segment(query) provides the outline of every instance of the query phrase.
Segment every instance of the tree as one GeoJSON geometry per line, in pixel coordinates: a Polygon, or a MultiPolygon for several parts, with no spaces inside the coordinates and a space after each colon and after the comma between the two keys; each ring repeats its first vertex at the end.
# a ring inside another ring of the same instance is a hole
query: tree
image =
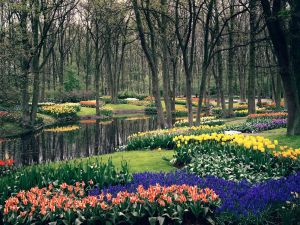
{"type": "Polygon", "coordinates": [[[270,0],[260,0],[268,30],[270,38],[272,42],[275,54],[278,60],[279,70],[287,99],[288,113],[287,135],[295,135],[300,134],[300,50],[300,20],[299,16],[300,12],[300,1],[296,0],[292,0],[288,2],[281,0],[273,1],[272,7],[270,0]]]}
{"type": "Polygon", "coordinates": [[[150,5],[150,1],[146,0],[146,6],[142,5],[139,0],[132,0],[132,3],[135,15],[136,20],[136,24],[141,45],[144,52],[148,61],[149,66],[151,71],[152,83],[152,93],[154,97],[157,111],[158,119],[158,123],[159,127],[164,128],[165,126],[165,121],[163,113],[162,105],[160,97],[159,86],[158,71],[157,46],[157,42],[152,20],[150,17],[149,7],[150,5]],[[147,26],[148,30],[150,34],[149,41],[146,40],[145,33],[145,27],[144,27],[141,15],[140,9],[141,7],[145,16],[145,22],[147,26]]]}

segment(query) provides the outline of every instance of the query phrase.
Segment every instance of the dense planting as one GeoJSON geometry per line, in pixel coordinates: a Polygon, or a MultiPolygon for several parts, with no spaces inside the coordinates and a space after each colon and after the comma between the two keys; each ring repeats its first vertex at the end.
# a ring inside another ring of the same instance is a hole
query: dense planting
{"type": "Polygon", "coordinates": [[[180,134],[187,134],[185,133],[193,134],[197,135],[198,134],[214,132],[218,132],[224,130],[225,126],[223,125],[218,126],[201,125],[203,126],[183,127],[177,128],[177,127],[169,129],[164,129],[152,131],[136,133],[127,138],[129,139],[127,146],[127,150],[146,149],[164,148],[169,149],[173,149],[174,147],[174,142],[172,141],[173,137],[174,137],[180,134]]]}
{"type": "Polygon", "coordinates": [[[217,224],[265,224],[270,222],[273,224],[294,224],[299,218],[299,200],[293,193],[300,193],[300,173],[293,174],[285,178],[281,178],[277,180],[270,180],[260,183],[254,185],[246,181],[238,182],[224,180],[223,178],[211,177],[202,178],[198,176],[181,171],[173,173],[149,173],[149,172],[134,174],[133,181],[125,185],[110,186],[109,188],[105,189],[105,193],[111,193],[114,197],[120,191],[128,190],[129,192],[133,191],[141,184],[146,188],[157,183],[168,186],[174,184],[180,185],[184,184],[193,186],[196,185],[200,188],[208,187],[214,190],[219,196],[221,200],[221,205],[216,214],[217,220],[217,224]],[[286,210],[281,207],[290,207],[286,210]],[[287,219],[286,215],[291,215],[287,219]],[[289,201],[288,205],[285,201],[289,201]]]}
{"type": "Polygon", "coordinates": [[[185,136],[178,136],[173,139],[176,144],[174,159],[171,161],[177,166],[185,166],[188,171],[203,176],[211,175],[231,180],[241,180],[245,179],[252,182],[257,182],[273,178],[279,178],[300,170],[300,149],[293,149],[286,146],[278,146],[278,141],[274,141],[258,136],[230,135],[218,134],[209,134],[185,136]]]}
{"type": "Polygon", "coordinates": [[[13,193],[19,192],[21,190],[28,190],[31,188],[36,186],[41,187],[45,187],[52,183],[57,184],[67,182],[65,183],[74,184],[78,181],[83,181],[87,183],[91,180],[100,187],[113,184],[124,183],[130,181],[131,177],[128,170],[128,166],[126,162],[122,162],[121,169],[117,171],[110,158],[106,164],[100,160],[92,161],[93,160],[84,161],[64,162],[56,164],[47,164],[36,166],[26,167],[4,177],[0,178],[0,202],[3,203],[5,199],[13,193]]]}
{"type": "Polygon", "coordinates": [[[54,117],[57,119],[67,120],[71,120],[77,117],[76,114],[76,113],[80,111],[80,104],[78,103],[66,103],[62,104],[48,105],[41,106],[40,111],[41,113],[53,116],[54,117]]]}
{"type": "Polygon", "coordinates": [[[219,197],[213,190],[206,188],[201,190],[196,186],[181,185],[161,186],[159,184],[145,188],[140,184],[134,192],[123,191],[118,193],[114,197],[109,193],[90,196],[85,196],[85,182],[79,183],[78,181],[75,186],[64,183],[57,187],[51,185],[47,188],[33,188],[26,192],[22,191],[7,200],[4,207],[4,220],[9,224],[30,224],[34,223],[43,224],[48,224],[52,222],[60,224],[76,224],[80,223],[89,224],[154,224],[158,222],[161,224],[166,223],[184,223],[192,221],[196,221],[206,225],[206,220],[211,221],[211,216],[214,210],[219,204],[219,197]]]}

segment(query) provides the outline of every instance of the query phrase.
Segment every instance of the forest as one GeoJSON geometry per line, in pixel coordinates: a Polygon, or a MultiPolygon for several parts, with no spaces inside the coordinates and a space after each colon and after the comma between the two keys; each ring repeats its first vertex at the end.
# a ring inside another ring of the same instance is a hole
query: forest
{"type": "Polygon", "coordinates": [[[300,217],[300,0],[0,0],[0,224],[106,224],[140,224],[159,225],[181,224],[196,225],[255,224],[298,225],[300,217]]]}

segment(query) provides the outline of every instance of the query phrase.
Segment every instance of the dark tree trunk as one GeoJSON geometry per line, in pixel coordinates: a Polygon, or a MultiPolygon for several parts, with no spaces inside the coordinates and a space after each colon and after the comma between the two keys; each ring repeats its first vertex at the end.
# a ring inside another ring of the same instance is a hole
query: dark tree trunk
{"type": "Polygon", "coordinates": [[[255,61],[255,29],[256,11],[255,13],[256,7],[255,8],[256,1],[254,0],[250,0],[249,5],[250,17],[250,36],[249,55],[249,67],[248,86],[248,110],[249,114],[251,114],[255,113],[256,106],[255,105],[255,76],[256,78],[255,69],[256,64],[255,61]]]}
{"type": "Polygon", "coordinates": [[[283,19],[280,13],[284,10],[282,1],[274,1],[272,8],[268,0],[261,0],[262,7],[270,37],[277,57],[280,72],[287,101],[288,109],[288,116],[287,135],[296,135],[300,134],[300,50],[300,22],[299,18],[300,10],[300,2],[296,0],[291,1],[290,8],[291,15],[288,28],[290,32],[286,32],[283,26],[283,19]],[[288,36],[291,39],[288,41],[288,36]]]}

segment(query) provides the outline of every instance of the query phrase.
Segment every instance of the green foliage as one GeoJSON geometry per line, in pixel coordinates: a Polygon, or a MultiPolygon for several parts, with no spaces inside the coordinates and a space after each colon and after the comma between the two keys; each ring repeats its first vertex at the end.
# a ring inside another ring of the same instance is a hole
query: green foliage
{"type": "Polygon", "coordinates": [[[251,182],[260,182],[271,178],[273,179],[277,179],[283,176],[286,176],[300,169],[300,164],[299,160],[294,160],[287,158],[280,158],[268,153],[264,153],[257,151],[246,149],[245,147],[237,146],[225,143],[221,144],[214,141],[205,141],[200,144],[195,143],[191,143],[177,147],[175,151],[173,163],[177,166],[184,166],[189,172],[194,173],[202,177],[207,176],[212,176],[221,177],[225,179],[239,181],[245,179],[251,182]]]}
{"type": "MultiPolygon", "coordinates": [[[[104,104],[108,104],[112,103],[112,101],[111,97],[110,97],[104,96],[106,97],[102,97],[99,99],[103,101],[104,102],[106,103],[104,104]]],[[[123,99],[117,99],[116,104],[126,104],[129,102],[127,100],[123,99]]]]}
{"type": "Polygon", "coordinates": [[[66,92],[70,92],[75,90],[79,90],[80,88],[80,81],[77,75],[77,71],[71,66],[70,66],[66,68],[65,73],[66,78],[64,82],[64,89],[66,92]]]}
{"type": "Polygon", "coordinates": [[[47,95],[47,101],[59,103],[71,102],[75,103],[86,100],[95,99],[95,92],[93,91],[75,90],[77,91],[67,92],[62,92],[56,91],[48,92],[47,95]]]}
{"type": "Polygon", "coordinates": [[[148,95],[138,94],[132,91],[122,91],[124,92],[119,92],[118,94],[118,98],[121,99],[132,98],[136,98],[140,100],[144,100],[147,96],[148,95]]]}
{"type": "Polygon", "coordinates": [[[149,106],[145,108],[145,114],[150,115],[156,115],[157,114],[157,110],[156,107],[149,106]]]}
{"type": "Polygon", "coordinates": [[[63,183],[74,184],[78,181],[83,181],[87,184],[92,179],[99,188],[110,185],[121,184],[125,184],[131,180],[131,176],[129,172],[128,164],[124,161],[121,162],[121,169],[117,170],[111,159],[108,159],[107,163],[102,162],[102,159],[96,160],[78,160],[56,164],[47,164],[27,167],[19,169],[16,173],[0,178],[0,202],[2,203],[13,193],[19,192],[21,190],[28,190],[32,187],[38,186],[39,187],[44,187],[52,183],[57,183],[55,184],[63,183]]]}

